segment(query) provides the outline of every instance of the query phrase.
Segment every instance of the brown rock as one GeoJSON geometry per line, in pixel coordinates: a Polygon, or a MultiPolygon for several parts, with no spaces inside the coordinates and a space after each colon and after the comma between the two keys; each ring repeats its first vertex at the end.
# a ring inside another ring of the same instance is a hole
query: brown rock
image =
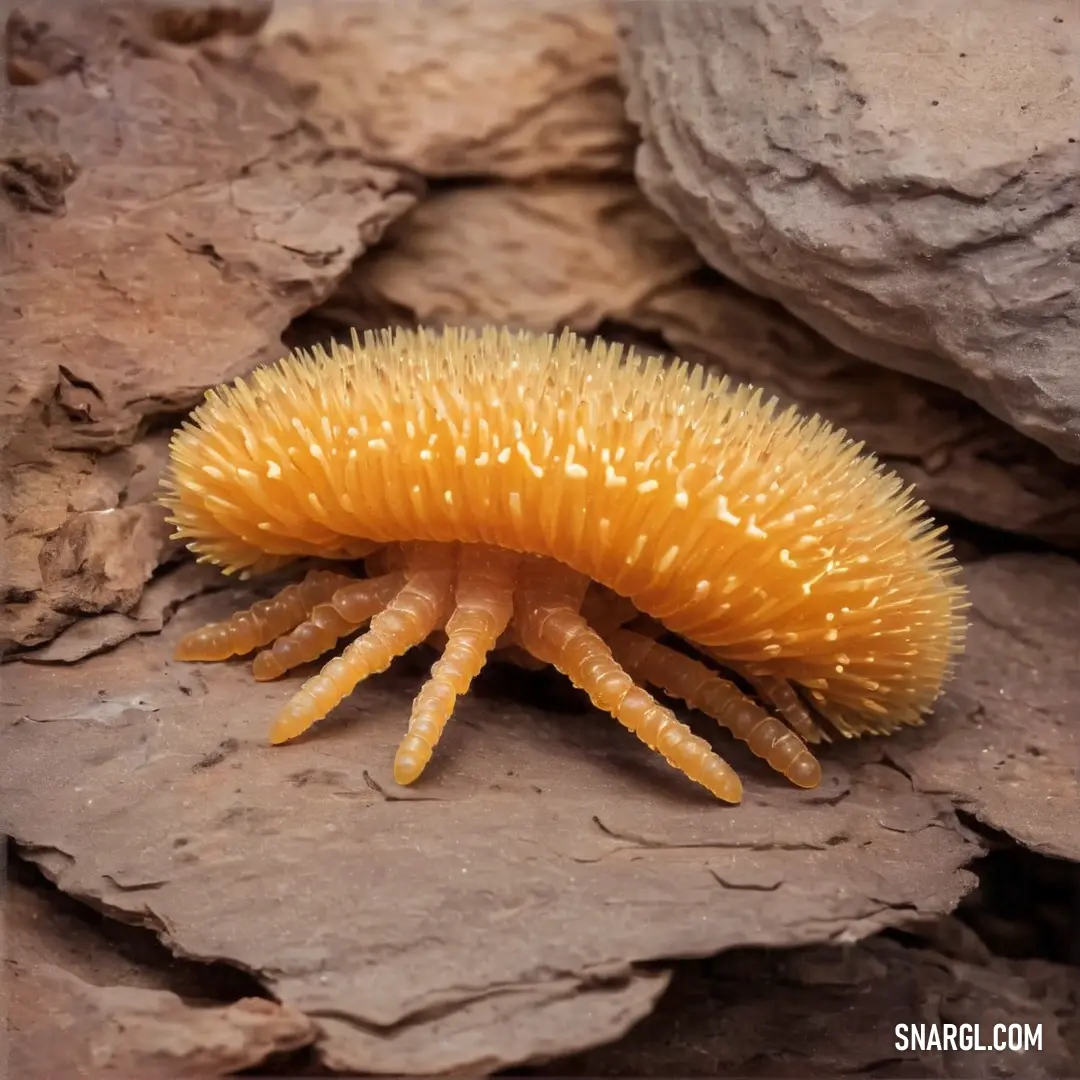
{"type": "Polygon", "coordinates": [[[171,992],[117,986],[97,987],[51,965],[38,965],[29,972],[19,974],[14,1019],[17,1029],[11,1034],[13,1074],[25,1080],[48,1080],[60,1076],[80,1078],[118,1077],[163,1078],[225,1076],[258,1065],[271,1055],[311,1044],[316,1034],[311,1020],[295,1010],[258,997],[218,1006],[189,1006],[171,992]]]}
{"type": "Polygon", "coordinates": [[[885,750],[889,761],[906,773],[917,790],[929,792],[949,791],[969,814],[1039,853],[1080,862],[1080,833],[1076,828],[1080,806],[1080,740],[1074,715],[1080,699],[1080,671],[1068,650],[1075,637],[1074,613],[1080,604],[1080,565],[1066,557],[1013,554],[985,560],[969,567],[966,577],[972,603],[967,654],[957,685],[938,709],[940,722],[885,750]]]}
{"type": "Polygon", "coordinates": [[[519,178],[552,172],[630,171],[634,140],[617,77],[613,28],[607,9],[596,0],[539,0],[525,4],[483,0],[432,0],[361,4],[302,1],[279,4],[266,28],[258,53],[262,60],[288,76],[309,117],[331,145],[358,150],[432,176],[492,175],[519,178]]]}
{"type": "Polygon", "coordinates": [[[300,125],[293,106],[279,102],[270,83],[188,51],[160,55],[144,44],[135,50],[122,15],[97,5],[53,3],[30,35],[36,43],[61,41],[78,62],[51,66],[49,77],[11,90],[0,173],[0,219],[5,279],[0,311],[0,355],[14,359],[0,373],[0,465],[5,526],[0,593],[0,649],[44,642],[82,613],[129,610],[155,567],[173,552],[160,511],[150,505],[165,446],[156,436],[152,462],[133,443],[149,429],[171,429],[176,414],[196,404],[204,389],[281,353],[280,335],[292,317],[326,297],[351,263],[416,197],[395,172],[331,150],[300,125]]]}
{"type": "Polygon", "coordinates": [[[1017,963],[987,956],[978,963],[957,960],[927,948],[913,948],[879,938],[851,948],[820,947],[783,953],[749,950],[725,955],[699,965],[684,965],[655,1012],[618,1043],[535,1071],[555,1076],[626,1076],[789,1077],[869,1075],[884,1077],[998,1078],[1071,1076],[1077,1071],[1076,1049],[1070,1047],[1069,1016],[1078,1006],[1074,972],[1064,965],[1043,962],[1017,963]],[[897,1047],[896,1026],[936,1025],[939,1037],[946,1024],[979,1026],[980,1042],[992,1043],[996,1023],[1025,1025],[1029,1032],[1041,1031],[1038,1049],[977,1051],[912,1044],[897,1047]]]}
{"type": "MultiPolygon", "coordinates": [[[[81,69],[83,58],[79,48],[52,27],[49,21],[40,18],[32,19],[21,9],[16,7],[10,10],[4,27],[5,39],[4,45],[5,73],[8,83],[13,86],[32,86],[54,76],[61,76],[81,69]]],[[[7,187],[6,176],[3,187],[7,187]]]]}
{"type": "Polygon", "coordinates": [[[839,6],[818,0],[780,8],[761,0],[731,3],[638,1],[618,4],[629,111],[644,135],[636,172],[649,197],[679,223],[709,263],[734,281],[783,305],[839,347],[889,367],[957,389],[1069,461],[1080,462],[1080,365],[1076,360],[1076,327],[1080,319],[1080,270],[1074,254],[1080,231],[1080,82],[1080,24],[1069,0],[1045,0],[1023,5],[997,0],[973,8],[962,1],[886,7],[864,0],[839,6]]]}
{"type": "Polygon", "coordinates": [[[34,880],[22,864],[12,863],[4,888],[2,945],[5,977],[0,987],[6,1042],[0,1041],[11,1076],[26,1080],[53,1080],[60,1078],[219,1076],[257,1065],[271,1055],[307,1046],[317,1036],[313,1023],[300,1013],[266,999],[251,997],[240,973],[211,974],[212,968],[176,959],[144,932],[108,920],[34,880]],[[229,1004],[210,999],[241,994],[229,1004]]]}
{"type": "Polygon", "coordinates": [[[328,306],[348,322],[356,311],[429,323],[488,323],[548,332],[562,326],[591,332],[614,313],[632,310],[659,287],[675,283],[700,264],[699,258],[678,232],[642,198],[633,184],[622,181],[564,182],[528,186],[494,185],[452,190],[431,196],[395,228],[380,249],[354,267],[328,306]]]}
{"type": "Polygon", "coordinates": [[[264,26],[273,9],[273,0],[147,0],[149,22],[154,36],[162,40],[179,44],[192,44],[226,33],[242,36],[254,35],[264,26]]]}
{"type": "Polygon", "coordinates": [[[112,648],[134,635],[159,632],[181,603],[199,594],[223,587],[223,578],[217,570],[188,560],[174,572],[162,575],[139,589],[139,600],[125,613],[115,611],[78,619],[45,645],[23,654],[28,662],[47,664],[69,664],[101,651],[112,648]]]}
{"type": "Polygon", "coordinates": [[[711,954],[734,947],[854,942],[885,928],[950,912],[974,881],[966,868],[982,848],[955,811],[961,810],[1045,853],[1080,860],[1074,824],[1080,814],[1070,702],[1080,700],[1070,635],[1062,630],[1080,588],[1080,568],[1065,557],[1008,556],[972,563],[965,572],[974,603],[970,649],[935,716],[924,728],[825,747],[823,785],[814,791],[796,791],[728,738],[718,744],[747,782],[743,806],[722,807],[597,713],[559,714],[514,700],[514,692],[550,700],[550,690],[515,671],[501,692],[483,679],[459,707],[422,784],[402,790],[391,782],[391,761],[420,678],[421,661],[369,681],[309,737],[275,750],[265,743],[274,712],[303,676],[255,684],[245,664],[177,665],[169,660],[179,634],[252,600],[254,590],[230,590],[186,604],[160,635],[146,634],[66,668],[64,678],[21,660],[8,666],[0,821],[61,889],[160,934],[184,955],[225,961],[253,974],[283,1003],[320,1018],[323,1061],[350,1072],[485,1072],[610,1041],[651,1010],[667,979],[650,962],[711,954]]]}

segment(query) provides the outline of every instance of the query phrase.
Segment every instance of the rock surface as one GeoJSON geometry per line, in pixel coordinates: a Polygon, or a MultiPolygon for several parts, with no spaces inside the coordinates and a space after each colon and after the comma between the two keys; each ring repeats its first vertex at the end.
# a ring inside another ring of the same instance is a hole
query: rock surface
{"type": "Polygon", "coordinates": [[[710,264],[741,285],[776,300],[843,350],[954,388],[1070,461],[1080,461],[1080,265],[1075,254],[1080,235],[1080,18],[1071,0],[991,0],[974,9],[967,2],[927,0],[904,6],[817,0],[786,6],[755,0],[721,4],[700,0],[628,0],[617,5],[629,113],[643,132],[636,173],[647,195],[682,227],[710,264]]]}
{"type": "Polygon", "coordinates": [[[5,272],[0,325],[0,383],[0,497],[6,533],[0,553],[0,648],[45,642],[80,615],[131,610],[157,566],[174,554],[161,511],[151,504],[172,425],[212,385],[280,355],[280,335],[293,317],[325,298],[349,266],[416,197],[416,187],[397,172],[327,148],[268,85],[190,51],[171,51],[140,30],[147,12],[137,9],[130,21],[105,6],[50,2],[39,23],[14,40],[15,57],[25,59],[23,83],[9,92],[0,165],[0,228],[5,272]]]}
{"type": "MultiPolygon", "coordinates": [[[[225,1076],[260,1064],[272,1055],[294,1051],[315,1041],[316,1025],[303,1014],[262,997],[242,997],[231,1003],[189,1000],[201,996],[209,981],[199,972],[145,948],[145,941],[112,932],[123,927],[96,927],[88,913],[41,888],[33,888],[17,876],[5,883],[3,899],[5,976],[0,995],[9,1047],[7,1057],[0,1056],[10,1075],[25,1080],[87,1080],[108,1076],[162,1080],[166,1078],[225,1076]]],[[[0,1034],[0,1055],[6,1049],[0,1034]]]]}
{"type": "Polygon", "coordinates": [[[278,5],[256,50],[260,61],[287,76],[310,118],[331,145],[352,149],[437,177],[490,175],[523,178],[551,172],[592,173],[614,170],[630,172],[635,135],[626,118],[618,76],[612,20],[604,5],[593,0],[532,0],[526,4],[487,0],[407,0],[358,4],[350,0],[293,0],[278,5]]]}
{"type": "Polygon", "coordinates": [[[938,941],[915,940],[909,945],[880,937],[853,948],[823,947],[780,953],[744,950],[680,970],[657,1010],[620,1042],[552,1065],[536,1072],[561,1077],[690,1076],[746,1078],[868,1076],[941,1078],[947,1080],[1018,1076],[1044,1078],[1074,1076],[1080,1057],[1075,969],[1041,960],[1012,961],[993,956],[964,925],[948,919],[935,925],[936,937],[949,930],[963,943],[959,951],[938,941]],[[1042,1044],[1038,1050],[973,1052],[941,1047],[896,1047],[894,1029],[899,1024],[979,1024],[981,1041],[990,1042],[995,1022],[1041,1026],[1042,1044]]]}
{"type": "Polygon", "coordinates": [[[1079,860],[1076,735],[1067,704],[1080,699],[1068,625],[1080,597],[1080,567],[1065,558],[1007,556],[972,563],[966,572],[973,598],[972,646],[934,719],[923,729],[826,748],[822,787],[801,793],[723,737],[721,749],[747,781],[743,806],[722,807],[603,717],[570,703],[562,714],[521,701],[552,700],[552,679],[493,673],[462,702],[421,785],[403,791],[391,782],[392,758],[421,676],[422,659],[365,684],[309,737],[277,750],[265,745],[272,714],[300,677],[254,684],[245,664],[181,665],[169,661],[178,634],[251,600],[251,590],[232,589],[186,603],[161,634],[141,635],[63,669],[16,660],[7,668],[4,777],[0,816],[23,852],[66,892],[124,920],[150,928],[182,957],[224,961],[255,976],[279,1001],[316,1019],[322,1031],[319,1054],[332,1067],[363,1072],[488,1071],[610,1042],[652,1009],[668,977],[652,963],[673,956],[704,956],[735,947],[855,942],[885,928],[950,912],[974,883],[967,868],[984,843],[958,818],[958,809],[1044,853],[1079,860]]]}
{"type": "Polygon", "coordinates": [[[659,288],[677,283],[700,266],[700,257],[670,223],[646,202],[629,180],[551,182],[527,186],[496,184],[469,187],[432,194],[369,257],[357,263],[329,303],[345,322],[357,311],[380,321],[491,324],[550,331],[566,325],[587,333],[634,310],[659,288]]]}
{"type": "MultiPolygon", "coordinates": [[[[518,1068],[515,1075],[590,1076],[825,1076],[852,1075],[949,1077],[1073,1076],[1080,1061],[1079,987],[1074,968],[1045,959],[1045,946],[1068,958],[1070,899],[1062,863],[1005,849],[979,863],[980,887],[961,904],[960,915],[907,926],[900,938],[879,935],[858,944],[785,950],[741,949],[706,960],[678,962],[654,1012],[616,1042],[539,1066],[518,1068]],[[1042,1026],[1039,1051],[972,1053],[896,1048],[894,1025],[910,1023],[979,1023],[985,1039],[996,1021],[1042,1026]],[[1040,886],[1024,900],[990,895],[1017,878],[1040,886]],[[1050,917],[1059,942],[1031,940],[1044,920],[1032,917],[1031,904],[1050,917]]],[[[44,883],[24,862],[14,860],[4,890],[6,979],[0,985],[11,1071],[22,1080],[102,1076],[105,1059],[119,1076],[213,1076],[247,1066],[259,1076],[259,1055],[274,1049],[273,1075],[310,1075],[315,1025],[292,1010],[258,997],[255,981],[229,967],[176,960],[145,931],[102,916],[44,883]],[[57,1021],[65,1024],[66,1038],[54,1038],[57,1021]]]]}

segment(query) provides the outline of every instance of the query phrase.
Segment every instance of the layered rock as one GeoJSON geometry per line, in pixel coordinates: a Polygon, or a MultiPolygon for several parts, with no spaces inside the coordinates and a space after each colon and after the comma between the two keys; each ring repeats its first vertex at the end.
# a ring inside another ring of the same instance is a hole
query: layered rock
{"type": "Polygon", "coordinates": [[[871,0],[776,5],[764,0],[633,1],[619,4],[622,67],[630,114],[642,131],[636,174],[648,196],[680,225],[712,266],[743,286],[777,301],[842,349],[886,366],[952,387],[1069,460],[1080,461],[1080,142],[1080,18],[1069,0],[1045,0],[1023,5],[993,0],[974,9],[960,0],[888,7],[871,0]]]}

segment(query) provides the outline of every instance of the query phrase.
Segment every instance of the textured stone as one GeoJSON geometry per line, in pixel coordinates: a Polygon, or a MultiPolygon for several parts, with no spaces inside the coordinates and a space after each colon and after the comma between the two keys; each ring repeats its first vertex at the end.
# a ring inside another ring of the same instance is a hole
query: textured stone
{"type": "Polygon", "coordinates": [[[532,0],[524,4],[499,0],[401,0],[362,4],[351,0],[291,0],[276,7],[257,50],[260,60],[288,77],[310,118],[331,145],[356,150],[435,177],[491,175],[520,178],[556,171],[579,173],[631,169],[635,133],[625,117],[610,14],[597,0],[532,0]]]}
{"type": "Polygon", "coordinates": [[[651,1011],[668,978],[655,962],[742,947],[855,942],[886,928],[951,912],[974,882],[968,867],[984,848],[960,810],[1057,859],[1079,859],[1075,732],[1069,711],[1079,692],[1068,627],[1080,593],[1080,568],[1056,556],[996,556],[967,566],[974,611],[970,649],[930,722],[890,737],[840,741],[822,750],[824,781],[816,791],[795,790],[730,738],[717,743],[747,782],[741,807],[721,806],[606,719],[574,703],[556,713],[547,676],[494,667],[459,704],[424,781],[404,790],[391,781],[392,762],[424,664],[418,658],[366,682],[307,737],[280,749],[265,744],[272,716],[303,676],[254,683],[246,664],[179,665],[169,661],[179,634],[252,600],[252,587],[195,598],[167,626],[71,665],[63,673],[19,659],[7,668],[0,819],[25,853],[64,891],[120,918],[152,929],[184,957],[225,962],[253,975],[277,1000],[318,1020],[322,1062],[351,1073],[485,1072],[605,1043],[651,1011]]]}
{"type": "Polygon", "coordinates": [[[1076,1075],[1080,1057],[1075,1016],[1080,994],[1075,968],[1040,960],[1008,960],[992,956],[969,929],[951,917],[933,923],[934,936],[960,936],[967,955],[955,956],[915,939],[911,945],[880,937],[855,946],[779,951],[739,950],[696,965],[682,965],[656,1011],[618,1043],[539,1069],[538,1074],[559,1077],[703,1077],[742,1080],[749,1078],[862,1076],[954,1080],[1001,1080],[1010,1076],[1038,1080],[1076,1075]],[[949,1046],[896,1046],[897,1025],[978,1025],[982,1043],[992,1043],[995,1023],[1026,1024],[1030,1032],[1041,1027],[1042,1043],[1038,1050],[992,1049],[978,1053],[949,1046]]]}
{"type": "Polygon", "coordinates": [[[422,203],[390,233],[385,244],[355,266],[329,302],[349,324],[359,311],[379,321],[410,321],[504,325],[548,332],[567,326],[583,332],[593,332],[607,319],[635,310],[660,287],[675,284],[700,266],[700,258],[675,228],[644,199],[631,181],[554,181],[535,185],[490,184],[437,193],[422,203]]]}
{"type": "Polygon", "coordinates": [[[148,1080],[229,1075],[314,1042],[318,1032],[311,1019],[261,996],[257,982],[233,969],[185,961],[173,955],[146,930],[117,922],[51,887],[24,862],[9,858],[0,899],[0,952],[5,974],[0,983],[0,1068],[17,1080],[99,1080],[103,1077],[148,1080]]]}
{"type": "Polygon", "coordinates": [[[657,1010],[618,1043],[537,1069],[537,1074],[558,1077],[707,1077],[729,1080],[852,1076],[942,1078],[948,1080],[1001,1080],[1008,1077],[1043,1078],[1075,1076],[1080,1056],[1076,1042],[1077,977],[1075,969],[1042,960],[1007,960],[986,955],[986,946],[956,919],[942,919],[933,926],[962,934],[972,957],[958,958],[920,945],[903,945],[880,936],[861,945],[772,951],[746,949],[680,968],[657,1010]],[[1042,1042],[1039,1050],[992,1050],[976,1054],[953,1047],[897,1047],[895,1028],[912,1024],[978,1024],[982,1042],[992,1042],[995,1024],[1026,1024],[1029,1031],[1041,1028],[1042,1042]]]}
{"type": "Polygon", "coordinates": [[[0,547],[0,649],[46,642],[80,615],[131,610],[157,566],[175,555],[161,509],[152,502],[173,418],[197,403],[205,388],[281,355],[281,334],[292,318],[327,296],[350,265],[416,197],[416,185],[400,173],[329,149],[264,82],[227,64],[212,64],[198,52],[153,44],[138,4],[129,23],[123,9],[53,0],[11,38],[9,60],[26,61],[3,118],[4,146],[0,154],[0,253],[4,277],[0,311],[0,505],[6,534],[0,547]]]}
{"type": "Polygon", "coordinates": [[[151,32],[159,39],[179,44],[189,44],[208,39],[220,34],[247,36],[257,33],[265,23],[273,7],[273,0],[143,0],[151,32]]]}
{"type": "Polygon", "coordinates": [[[712,266],[752,291],[776,300],[841,348],[887,366],[955,388],[1070,461],[1080,461],[1080,259],[1080,80],[1080,16],[1071,0],[992,0],[976,6],[957,0],[891,5],[874,0],[810,0],[793,6],[755,0],[716,3],[706,0],[630,0],[617,5],[629,111],[644,135],[636,172],[648,196],[676,220],[712,266]]]}

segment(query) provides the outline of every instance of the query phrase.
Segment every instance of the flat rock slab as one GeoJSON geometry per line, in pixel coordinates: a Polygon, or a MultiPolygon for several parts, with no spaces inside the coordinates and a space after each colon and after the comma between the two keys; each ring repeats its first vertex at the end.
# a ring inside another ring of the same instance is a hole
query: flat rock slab
{"type": "Polygon", "coordinates": [[[392,322],[403,313],[420,322],[507,326],[553,333],[565,328],[592,333],[607,319],[624,318],[664,287],[673,287],[702,266],[699,255],[671,223],[644,198],[632,181],[620,178],[550,179],[527,185],[494,183],[435,192],[394,228],[390,242],[356,263],[327,304],[331,309],[377,317],[381,322],[392,322]]]}
{"type": "Polygon", "coordinates": [[[615,1038],[652,1009],[668,978],[647,961],[707,955],[736,946],[855,941],[893,924],[949,912],[974,882],[967,865],[983,848],[953,811],[958,805],[1033,847],[1080,859],[1075,829],[1080,796],[1068,777],[1076,759],[1065,704],[1079,699],[1063,622],[1080,599],[1080,567],[1063,557],[1002,557],[969,566],[975,613],[972,648],[935,721],[922,730],[828,749],[821,789],[797,792],[721,737],[716,742],[748,781],[742,807],[719,805],[598,713],[544,707],[558,680],[514,678],[537,705],[505,692],[495,671],[462,702],[433,763],[415,788],[397,789],[389,771],[423,667],[414,660],[367,684],[310,735],[282,749],[266,746],[268,724],[297,679],[258,685],[245,664],[179,665],[169,660],[178,635],[251,599],[235,588],[193,600],[158,634],[146,634],[68,666],[16,662],[6,669],[0,822],[60,888],[119,918],[153,928],[174,951],[191,958],[225,961],[255,975],[279,1000],[319,1023],[323,1061],[353,1071],[423,1074],[455,1070],[485,1071],[580,1050],[615,1038]]]}

